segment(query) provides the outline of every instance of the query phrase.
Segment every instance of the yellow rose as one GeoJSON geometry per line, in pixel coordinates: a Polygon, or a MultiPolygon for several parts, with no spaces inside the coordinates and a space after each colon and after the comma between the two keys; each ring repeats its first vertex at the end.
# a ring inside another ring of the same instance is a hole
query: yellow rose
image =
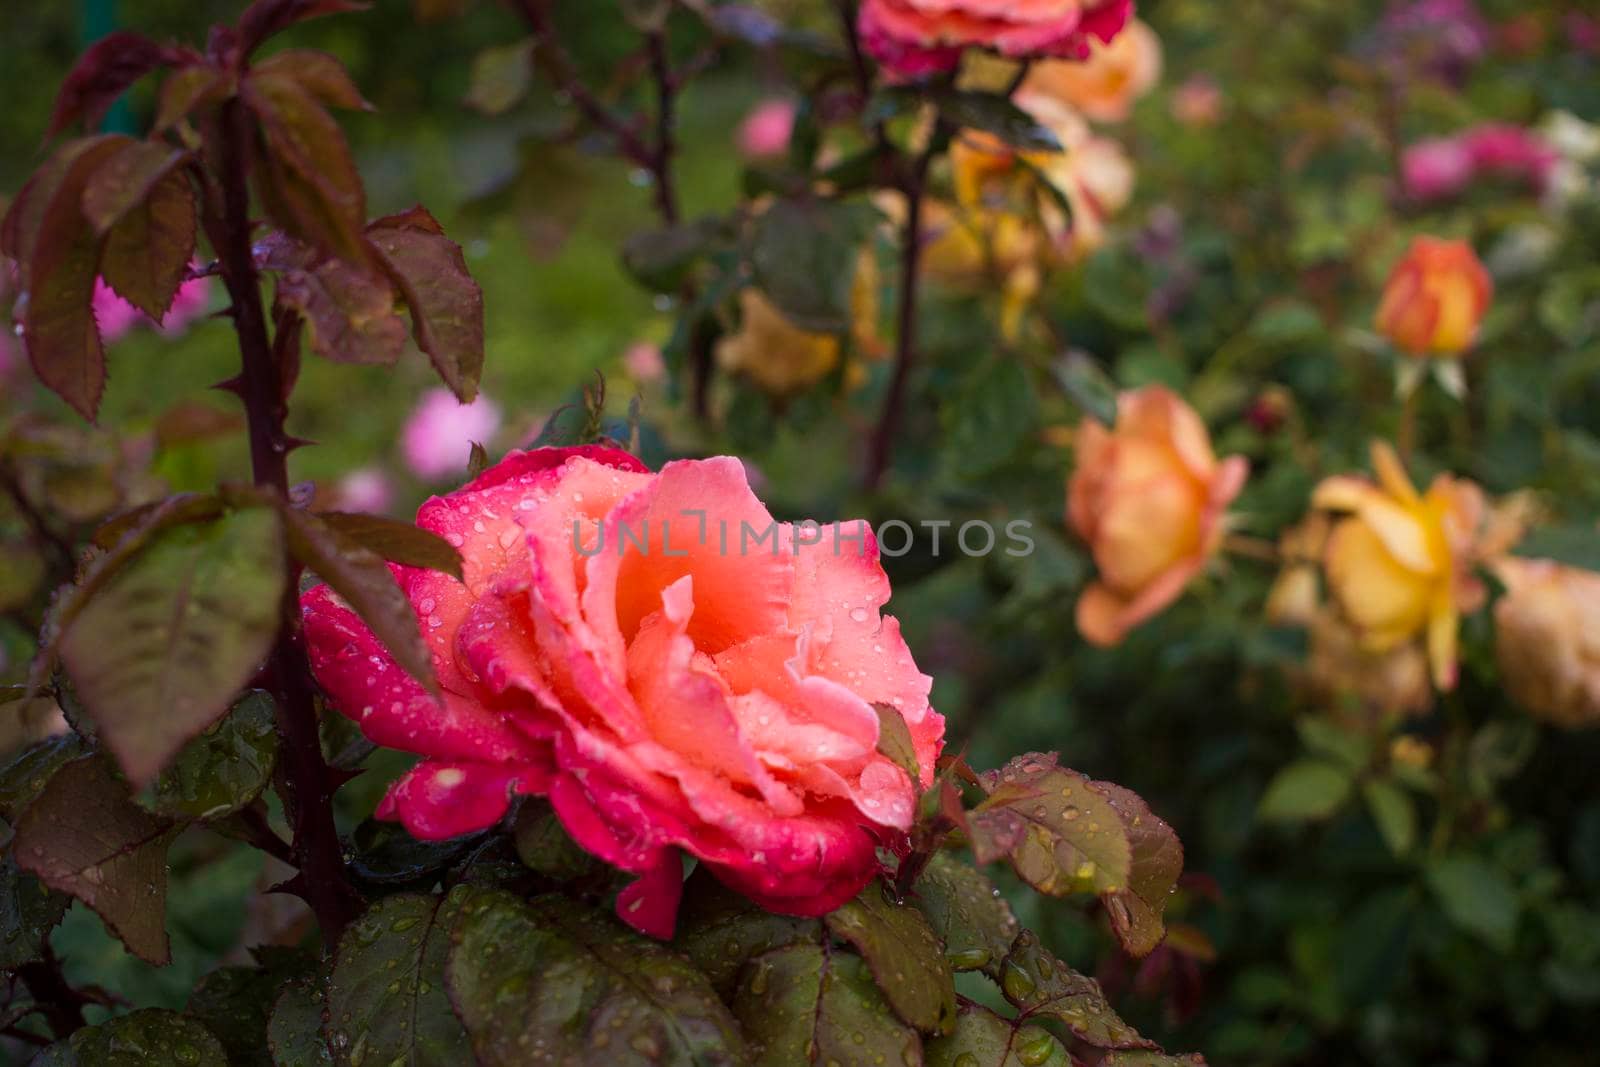
{"type": "Polygon", "coordinates": [[[1174,601],[1220,545],[1226,508],[1241,491],[1249,469],[1242,456],[1217,461],[1203,423],[1190,407],[1164,387],[1150,386],[1120,395],[1115,428],[1110,430],[1086,418],[1077,433],[1075,469],[1068,487],[1069,525],[1089,544],[1099,574],[1076,603],[1077,628],[1093,644],[1108,646],[1120,642],[1127,632],[1174,601]]]}
{"type": "Polygon", "coordinates": [[[1363,648],[1376,654],[1389,651],[1423,634],[1435,684],[1443,691],[1455,685],[1457,634],[1460,615],[1482,600],[1482,588],[1471,576],[1475,541],[1484,512],[1483,494],[1474,484],[1442,474],[1423,495],[1417,492],[1390,446],[1375,442],[1371,455],[1377,483],[1346,475],[1325,479],[1314,492],[1313,507],[1344,515],[1331,531],[1323,558],[1330,593],[1345,618],[1355,629],[1363,648]]]}
{"type": "Polygon", "coordinates": [[[1495,605],[1497,658],[1507,691],[1533,715],[1565,728],[1600,725],[1600,574],[1545,561],[1509,558],[1499,562],[1494,569],[1508,591],[1495,605]]]}
{"type": "Polygon", "coordinates": [[[1032,64],[1022,91],[1048,96],[1077,109],[1090,119],[1099,122],[1121,122],[1128,117],[1135,101],[1147,93],[1159,81],[1162,68],[1162,51],[1159,38],[1149,26],[1140,20],[1134,20],[1108,44],[1093,40],[1091,54],[1087,60],[1045,59],[1032,64]]]}

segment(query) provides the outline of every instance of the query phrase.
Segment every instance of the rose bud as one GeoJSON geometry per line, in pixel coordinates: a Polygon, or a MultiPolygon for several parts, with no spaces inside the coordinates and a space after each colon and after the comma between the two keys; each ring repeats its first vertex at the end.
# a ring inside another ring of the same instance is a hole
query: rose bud
{"type": "Polygon", "coordinates": [[[1468,243],[1418,236],[1392,272],[1386,284],[1376,318],[1376,329],[1403,351],[1412,356],[1452,357],[1461,355],[1474,343],[1478,328],[1491,300],[1492,284],[1488,274],[1468,243]]]}

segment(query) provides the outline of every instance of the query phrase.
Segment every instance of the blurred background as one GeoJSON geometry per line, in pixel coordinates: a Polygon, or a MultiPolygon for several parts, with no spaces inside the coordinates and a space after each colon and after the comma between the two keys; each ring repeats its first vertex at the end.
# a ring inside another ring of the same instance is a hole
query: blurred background
{"type": "MultiPolygon", "coordinates": [[[[1116,650],[1089,648],[1074,633],[1070,607],[1089,565],[1061,521],[1074,409],[1064,396],[984,370],[998,350],[989,293],[937,292],[927,310],[925,371],[908,419],[897,478],[871,499],[855,489],[858,457],[885,368],[869,366],[860,389],[834,383],[776,396],[743,380],[721,386],[714,430],[690,419],[662,376],[673,306],[629,277],[618,249],[653,220],[647,183],[597,139],[566,139],[569,112],[514,56],[524,25],[495,0],[379,0],[368,13],[314,21],[284,36],[282,45],[327,49],[347,63],[375,110],[343,116],[376,216],[423,202],[463,246],[488,308],[484,401],[470,414],[439,398],[427,363],[413,351],[395,374],[307,359],[290,429],[318,444],[293,456],[292,472],[332,500],[400,515],[465,472],[468,439],[500,452],[525,442],[599,370],[618,413],[640,395],[648,457],[735,450],[759,472],[759,490],[780,516],[1031,520],[1039,548],[1025,560],[916,553],[891,563],[897,616],[976,767],[1027,749],[1058,750],[1073,768],[1132,787],[1177,828],[1189,855],[1172,939],[1142,965],[1119,960],[1096,920],[1029,896],[1025,918],[1127,999],[1128,1014],[1167,1047],[1200,1049],[1216,1064],[1591,1064],[1600,992],[1600,737],[1545,728],[1511,710],[1492,682],[1490,635],[1467,624],[1464,685],[1427,721],[1312,695],[1294,682],[1306,637],[1262,617],[1272,568],[1237,558],[1116,650]],[[1421,775],[1405,802],[1431,837],[1397,843],[1359,800],[1316,798],[1293,819],[1262,817],[1262,796],[1284,765],[1340,748],[1360,777],[1421,775]],[[1427,776],[1444,743],[1446,721],[1460,788],[1447,801],[1427,776]],[[461,442],[443,463],[426,460],[438,440],[461,442]]],[[[1413,234],[1470,239],[1498,287],[1461,402],[1430,388],[1418,401],[1416,478],[1451,469],[1498,493],[1534,488],[1574,525],[1600,516],[1600,127],[1600,8],[1551,0],[1140,0],[1139,13],[1161,40],[1161,76],[1114,132],[1137,172],[1132,196],[1093,255],[1048,279],[1038,300],[1056,346],[1082,350],[1123,388],[1159,382],[1180,390],[1210,424],[1218,452],[1252,459],[1239,532],[1270,542],[1301,514],[1322,475],[1363,467],[1368,440],[1398,432],[1392,367],[1368,343],[1383,280],[1413,234]],[[1537,140],[1467,174],[1435,145],[1488,122],[1537,140]]],[[[175,489],[203,488],[248,470],[231,400],[210,390],[238,359],[214,288],[180,329],[131,325],[115,339],[100,431],[84,431],[4,352],[2,419],[48,421],[59,506],[93,516],[130,467],[175,489]]],[[[81,47],[115,27],[197,44],[206,24],[237,17],[238,0],[10,0],[0,21],[0,193],[11,193],[38,162],[55,90],[81,47]]],[[[205,855],[174,882],[179,963],[159,975],[126,957],[78,907],[56,939],[77,972],[140,1003],[171,1003],[235,944],[247,917],[228,909],[257,870],[205,855]]],[[[726,210],[742,196],[754,108],[793,101],[784,58],[734,50],[691,82],[681,103],[678,178],[687,216],[726,210]]],[[[625,84],[636,39],[609,0],[556,5],[563,37],[592,85],[625,84]]],[[[142,132],[154,102],[148,79],[110,116],[109,125],[142,132]]],[[[2,622],[0,675],[15,677],[31,636],[2,622]]],[[[829,25],[824,4],[761,4],[801,24],[829,25]]]]}

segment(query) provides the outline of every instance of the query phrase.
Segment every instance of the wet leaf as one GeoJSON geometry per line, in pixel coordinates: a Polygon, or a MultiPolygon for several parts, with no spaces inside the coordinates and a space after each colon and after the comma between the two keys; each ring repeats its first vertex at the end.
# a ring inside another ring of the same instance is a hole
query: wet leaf
{"type": "Polygon", "coordinates": [[[103,345],[90,307],[103,244],[82,214],[83,189],[99,167],[131,141],[123,136],[105,136],[68,142],[32,177],[13,203],[0,230],[0,249],[18,262],[27,299],[20,316],[28,357],[41,381],[87,419],[95,418],[106,377],[103,345]]]}
{"type": "Polygon", "coordinates": [[[889,1003],[903,1020],[925,1033],[947,1033],[953,1025],[956,1005],[952,971],[941,944],[923,914],[916,907],[891,902],[881,882],[875,879],[857,898],[826,916],[826,925],[834,935],[852,944],[862,955],[889,1003]]]}
{"type": "Polygon", "coordinates": [[[267,1026],[266,1042],[274,1067],[331,1067],[334,1061],[322,1032],[324,1012],[326,1008],[326,982],[321,977],[296,980],[283,987],[272,1009],[267,1026]]]}
{"type": "Polygon", "coordinates": [[[318,516],[293,508],[285,508],[282,513],[292,554],[325,581],[360,616],[401,667],[437,698],[440,692],[431,657],[409,599],[397,583],[389,565],[375,553],[321,520],[318,516]]]}
{"type": "Polygon", "coordinates": [[[85,753],[82,739],[75,733],[62,733],[35,743],[12,757],[0,771],[0,818],[14,824],[23,812],[43,790],[50,779],[59,769],[85,753]]]}
{"type": "Polygon", "coordinates": [[[748,960],[772,949],[803,942],[817,944],[821,935],[820,921],[768,912],[720,883],[703,868],[698,868],[686,883],[673,947],[687,956],[708,979],[724,1001],[732,997],[740,972],[748,960]]]}
{"type": "Polygon", "coordinates": [[[528,904],[500,890],[458,889],[451,896],[464,899],[447,970],[451,999],[472,1036],[472,1049],[483,1067],[519,1067],[530,1062],[530,1048],[550,1062],[579,1065],[603,1063],[610,1067],[680,1063],[732,1065],[748,1062],[736,1022],[700,973],[668,948],[628,930],[608,914],[590,910],[563,897],[541,897],[528,904]]]}
{"type": "Polygon", "coordinates": [[[1160,1052],[1141,1050],[1119,1050],[1111,1053],[1100,1061],[1100,1067],[1207,1067],[1206,1060],[1198,1054],[1180,1055],[1171,1055],[1160,1052]]]}
{"type": "Polygon", "coordinates": [[[290,75],[255,72],[245,79],[240,93],[260,122],[267,150],[260,155],[256,173],[267,213],[289,234],[352,264],[364,263],[365,190],[341,128],[312,92],[290,75]]]}
{"type": "Polygon", "coordinates": [[[882,1063],[918,1067],[924,1062],[920,1036],[896,1018],[862,958],[824,944],[792,944],[755,957],[745,968],[731,1006],[753,1047],[755,1067],[792,1067],[803,1064],[838,1064],[842,1067],[876,1067],[882,1063]]]}
{"type": "Polygon", "coordinates": [[[1083,775],[1057,765],[1053,756],[1031,754],[1016,758],[1003,769],[983,775],[983,785],[989,796],[967,816],[974,853],[981,864],[1008,857],[1020,876],[1038,891],[1060,896],[1075,891],[1113,892],[1126,888],[1132,867],[1132,844],[1110,799],[1083,775]]]}
{"type": "Polygon", "coordinates": [[[345,930],[338,947],[328,990],[328,1034],[335,1064],[356,1067],[363,1063],[404,1063],[418,1067],[458,1067],[470,1061],[471,1048],[445,992],[444,969],[450,946],[450,928],[456,918],[461,897],[403,894],[382,898],[345,930]]]}
{"type": "Polygon", "coordinates": [[[166,851],[175,831],[172,822],[148,814],[131,802],[126,785],[115,776],[108,760],[92,755],[64,765],[18,819],[13,847],[19,866],[52,887],[82,901],[102,918],[108,928],[137,956],[158,966],[170,959],[165,921],[166,851]]]}
{"type": "MultiPolygon", "coordinates": [[[[100,272],[106,283],[118,294],[158,322],[164,318],[187,274],[195,248],[197,223],[194,197],[188,176],[181,171],[172,171],[154,180],[140,201],[128,206],[105,236],[100,272]]],[[[117,166],[127,151],[109,161],[107,167],[117,166]]]]}
{"type": "Polygon", "coordinates": [[[1074,1067],[1074,1060],[1057,1038],[1042,1027],[1007,1020],[979,1004],[962,1003],[954,1031],[949,1037],[930,1038],[926,1044],[926,1067],[1074,1067]]]}
{"type": "Polygon", "coordinates": [[[218,1039],[198,1020],[162,1009],[145,1009],[114,1018],[103,1024],[79,1030],[69,1039],[50,1046],[31,1062],[34,1067],[230,1067],[228,1056],[218,1039]]]}
{"type": "Polygon", "coordinates": [[[136,787],[146,785],[184,744],[222,716],[269,651],[278,628],[281,595],[286,576],[282,527],[276,513],[263,507],[238,510],[206,525],[177,526],[158,533],[104,583],[65,626],[60,642],[62,660],[77,692],[106,743],[136,787]]]}
{"type": "Polygon", "coordinates": [[[1113,1011],[1098,982],[1073,970],[1044,949],[1031,931],[1023,931],[1018,937],[1002,968],[1000,985],[1006,999],[1019,1010],[1018,1021],[1054,1020],[1065,1026],[1075,1037],[1097,1048],[1112,1049],[1155,1049],[1155,1044],[1139,1034],[1113,1011]]]}
{"type": "Polygon", "coordinates": [[[484,362],[484,317],[482,291],[468,270],[460,246],[446,237],[436,220],[420,206],[375,221],[369,229],[369,239],[411,313],[413,336],[419,348],[426,353],[443,381],[464,404],[475,398],[484,362]]]}
{"type": "Polygon", "coordinates": [[[270,781],[276,761],[278,743],[273,700],[268,693],[258,690],[246,694],[226,716],[209,727],[180,750],[176,758],[157,778],[149,796],[139,799],[142,806],[156,814],[183,819],[219,819],[242,809],[258,797],[270,781]]]}
{"type": "MultiPolygon", "coordinates": [[[[229,1058],[229,1067],[274,1067],[268,1044],[269,1019],[280,989],[288,982],[300,979],[314,964],[308,955],[270,967],[222,967],[204,976],[192,991],[185,1009],[188,1014],[204,1023],[223,1045],[229,1058]]],[[[320,1037],[320,1024],[311,1031],[320,1037]]]]}
{"type": "Polygon", "coordinates": [[[405,323],[398,313],[394,290],[387,278],[361,264],[331,257],[318,258],[307,249],[296,265],[279,271],[276,290],[276,303],[297,313],[305,322],[307,344],[313,352],[331,361],[364,365],[391,365],[404,351],[407,332],[405,323]]]}
{"type": "Polygon", "coordinates": [[[482,834],[437,841],[422,841],[412,837],[400,824],[368,818],[357,826],[351,838],[352,852],[349,859],[351,873],[362,882],[372,886],[428,888],[482,841],[482,834]]]}
{"type": "Polygon", "coordinates": [[[51,889],[34,876],[20,870],[13,856],[6,856],[0,863],[0,971],[11,971],[25,964],[42,958],[52,929],[60,922],[71,902],[71,897],[51,889]]]}
{"type": "Polygon", "coordinates": [[[1019,932],[1019,925],[1008,904],[983,874],[950,852],[940,852],[932,858],[914,886],[912,902],[922,911],[933,931],[943,942],[947,959],[954,971],[980,970],[998,979],[1001,964],[1019,932]]]}
{"type": "Polygon", "coordinates": [[[1137,957],[1147,955],[1161,943],[1166,931],[1162,915],[1183,870],[1184,852],[1176,834],[1167,823],[1155,815],[1139,795],[1113,783],[1095,782],[1092,787],[1107,796],[1119,815],[1131,846],[1131,864],[1129,876],[1123,889],[1102,888],[1101,897],[1114,931],[1126,952],[1137,957]]]}
{"type": "Polygon", "coordinates": [[[206,63],[196,62],[173,71],[162,82],[151,136],[157,136],[189,117],[199,108],[218,103],[232,94],[235,87],[232,75],[228,72],[206,63]]]}
{"type": "Polygon", "coordinates": [[[459,551],[443,538],[414,524],[365,513],[320,512],[317,517],[340,534],[360,544],[388,561],[412,567],[441,572],[459,580],[463,579],[463,564],[459,551]]]}
{"type": "Polygon", "coordinates": [[[514,847],[519,860],[528,868],[555,881],[569,881],[594,872],[603,865],[598,860],[578,846],[570,837],[547,801],[530,799],[523,802],[517,813],[512,829],[514,847]]]}

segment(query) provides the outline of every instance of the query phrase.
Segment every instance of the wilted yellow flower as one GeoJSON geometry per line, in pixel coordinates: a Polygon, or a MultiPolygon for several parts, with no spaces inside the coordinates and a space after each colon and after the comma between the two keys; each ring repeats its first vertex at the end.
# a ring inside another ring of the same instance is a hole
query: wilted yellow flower
{"type": "Polygon", "coordinates": [[[1162,51],[1159,37],[1145,22],[1135,19],[1107,44],[1093,39],[1088,60],[1047,59],[1036,61],[1030,68],[1022,91],[1050,97],[1078,110],[1091,120],[1102,122],[1122,122],[1130,114],[1133,104],[1159,81],[1162,68],[1162,51]]]}
{"type": "Polygon", "coordinates": [[[1483,591],[1470,572],[1476,553],[1475,542],[1484,513],[1483,493],[1475,484],[1446,475],[1437,477],[1425,495],[1417,492],[1391,447],[1381,442],[1371,446],[1377,484],[1360,477],[1338,476],[1323,480],[1313,495],[1313,507],[1344,515],[1330,534],[1323,559],[1330,593],[1367,652],[1386,653],[1423,633],[1435,684],[1444,691],[1454,687],[1457,673],[1457,636],[1460,614],[1481,602],[1483,591]]]}
{"type": "Polygon", "coordinates": [[[1333,611],[1321,610],[1308,622],[1309,652],[1303,679],[1313,699],[1335,706],[1352,699],[1368,712],[1387,715],[1424,713],[1431,705],[1433,696],[1427,655],[1416,641],[1408,641],[1383,650],[1372,650],[1350,623],[1333,611]]]}
{"type": "Polygon", "coordinates": [[[1600,725],[1600,574],[1547,561],[1507,558],[1496,564],[1495,571],[1508,590],[1495,606],[1497,658],[1506,688],[1531,714],[1560,726],[1575,727],[1600,725]]]}

